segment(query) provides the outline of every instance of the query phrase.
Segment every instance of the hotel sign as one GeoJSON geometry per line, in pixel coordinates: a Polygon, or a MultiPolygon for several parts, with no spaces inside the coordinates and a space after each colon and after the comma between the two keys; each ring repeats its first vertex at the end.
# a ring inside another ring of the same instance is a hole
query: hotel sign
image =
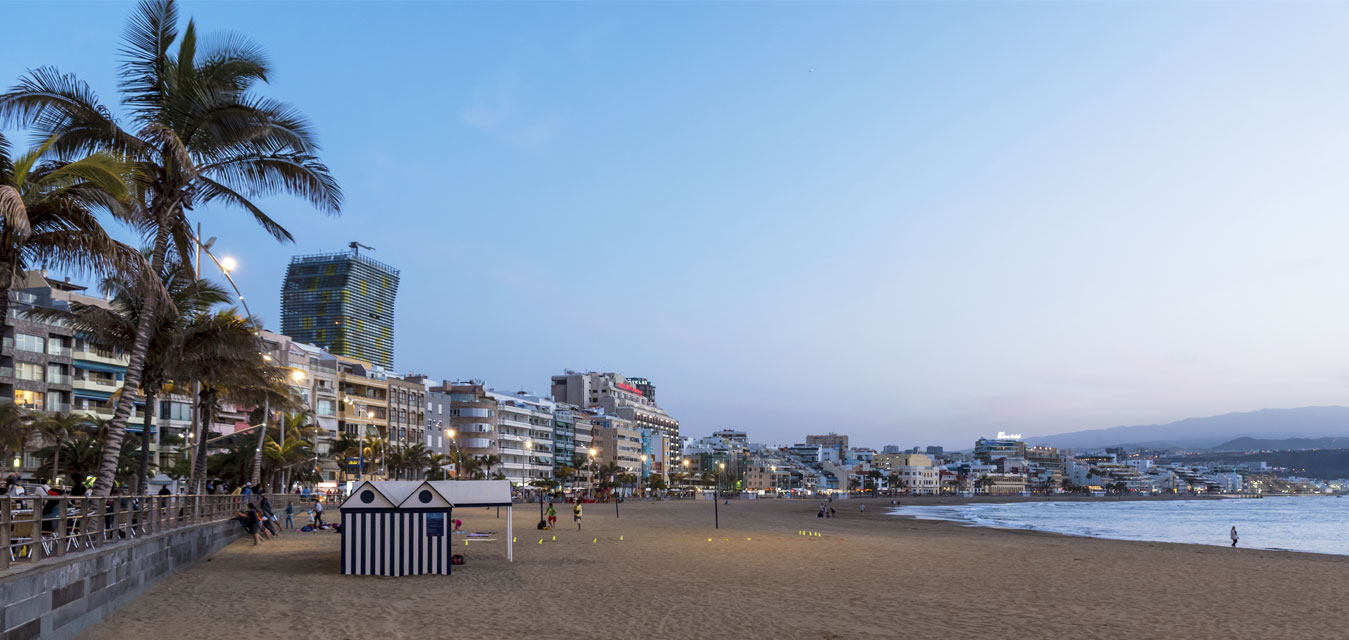
{"type": "Polygon", "coordinates": [[[635,394],[640,396],[644,395],[638,388],[630,384],[622,382],[617,382],[616,386],[621,389],[635,394]]]}

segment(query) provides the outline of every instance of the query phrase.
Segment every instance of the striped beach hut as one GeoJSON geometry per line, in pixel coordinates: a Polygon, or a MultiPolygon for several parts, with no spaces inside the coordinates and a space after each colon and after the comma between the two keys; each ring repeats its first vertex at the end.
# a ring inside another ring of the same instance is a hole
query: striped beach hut
{"type": "Polygon", "coordinates": [[[341,507],[341,574],[399,576],[430,574],[450,574],[452,500],[428,482],[410,481],[366,481],[357,485],[341,507]]]}

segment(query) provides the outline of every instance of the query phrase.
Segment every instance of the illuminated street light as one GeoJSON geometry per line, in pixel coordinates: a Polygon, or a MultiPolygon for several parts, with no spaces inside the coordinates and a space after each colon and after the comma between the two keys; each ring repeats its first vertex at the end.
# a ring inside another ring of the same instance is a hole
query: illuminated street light
{"type": "Polygon", "coordinates": [[[232,272],[237,266],[237,261],[228,255],[220,260],[220,267],[226,272],[232,272]]]}
{"type": "Polygon", "coordinates": [[[297,383],[305,381],[306,376],[305,371],[296,369],[292,373],[292,379],[297,383]]]}

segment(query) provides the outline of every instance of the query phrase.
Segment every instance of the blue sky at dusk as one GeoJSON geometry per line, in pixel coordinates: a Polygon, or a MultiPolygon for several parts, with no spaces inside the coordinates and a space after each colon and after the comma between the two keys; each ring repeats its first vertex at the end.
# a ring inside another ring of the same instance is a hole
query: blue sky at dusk
{"type": "MultiPolygon", "coordinates": [[[[182,6],[204,32],[242,31],[270,51],[276,74],[265,95],[295,103],[312,119],[347,199],[343,216],[327,219],[295,199],[268,200],[267,209],[297,236],[296,246],[280,246],[235,210],[198,210],[220,253],[238,258],[237,279],[255,313],[278,329],[280,285],[290,255],[341,250],[353,239],[377,247],[373,257],[402,269],[397,315],[396,369],[547,394],[549,376],[571,367],[650,377],[662,402],[693,436],[728,427],[747,429],[755,441],[786,443],[811,432],[850,432],[858,445],[959,445],[1003,429],[1038,434],[1275,407],[1346,403],[1349,257],[1348,5],[1331,3],[271,3],[188,2],[182,6]]],[[[0,3],[0,82],[9,85],[28,68],[53,64],[90,82],[107,104],[116,104],[116,50],[132,3],[0,3]]]]}

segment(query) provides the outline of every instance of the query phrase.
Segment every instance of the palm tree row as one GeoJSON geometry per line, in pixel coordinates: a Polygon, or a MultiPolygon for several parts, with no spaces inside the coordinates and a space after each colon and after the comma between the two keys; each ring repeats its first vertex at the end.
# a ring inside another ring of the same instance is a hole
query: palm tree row
{"type": "MultiPolygon", "coordinates": [[[[293,237],[251,199],[285,193],[301,197],[324,213],[338,214],[342,199],[340,188],[318,156],[316,138],[309,122],[292,106],[254,93],[272,72],[259,46],[237,35],[199,41],[193,21],[180,33],[174,0],[142,0],[124,33],[119,89],[128,118],[125,128],[83,80],[48,66],[29,71],[0,98],[0,126],[24,127],[43,142],[34,151],[12,159],[7,142],[0,144],[0,285],[6,295],[25,268],[39,261],[49,265],[90,269],[109,275],[139,273],[143,277],[124,280],[142,302],[130,336],[129,361],[124,378],[125,389],[146,389],[154,380],[147,366],[161,310],[176,307],[158,279],[173,262],[186,265],[194,242],[187,214],[196,207],[213,203],[243,210],[278,241],[291,241],[293,237]],[[151,241],[147,260],[106,238],[96,216],[103,211],[124,222],[151,241]]],[[[120,394],[105,432],[94,494],[107,496],[116,478],[125,431],[134,406],[134,393],[120,394]]],[[[213,331],[247,330],[252,324],[245,318],[218,316],[213,331]]],[[[222,380],[213,380],[216,399],[235,392],[222,380]]],[[[204,475],[205,456],[198,457],[197,471],[204,475]]]]}

